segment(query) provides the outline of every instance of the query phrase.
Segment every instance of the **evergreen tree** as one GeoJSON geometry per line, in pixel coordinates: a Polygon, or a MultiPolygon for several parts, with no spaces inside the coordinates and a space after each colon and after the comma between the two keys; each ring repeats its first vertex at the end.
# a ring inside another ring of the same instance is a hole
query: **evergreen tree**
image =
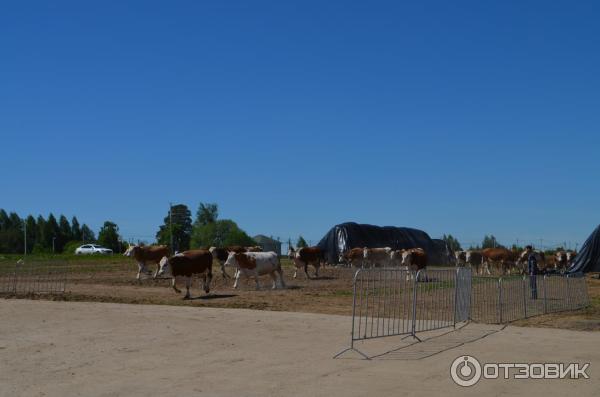
{"type": "Polygon", "coordinates": [[[86,243],[95,242],[95,235],[93,231],[85,224],[83,224],[81,228],[82,240],[82,242],[86,243]]]}
{"type": "Polygon", "coordinates": [[[297,249],[301,248],[308,247],[308,245],[304,238],[301,236],[300,235],[297,241],[296,246],[297,249]]]}
{"type": "Polygon", "coordinates": [[[446,235],[444,234],[442,238],[446,243],[451,250],[455,252],[457,251],[461,251],[462,249],[460,244],[459,241],[450,234],[446,235]]]}
{"type": "Polygon", "coordinates": [[[45,224],[44,232],[45,244],[52,252],[58,252],[57,247],[57,241],[60,235],[60,231],[58,223],[56,219],[52,213],[50,213],[47,220],[45,224]]]}
{"type": "Polygon", "coordinates": [[[59,219],[59,232],[56,243],[57,247],[56,248],[57,252],[63,252],[64,247],[66,243],[72,240],[72,233],[71,226],[67,218],[62,214],[59,219]]]}
{"type": "Polygon", "coordinates": [[[110,221],[105,221],[99,232],[98,237],[98,244],[113,250],[113,252],[120,253],[120,242],[121,238],[118,233],[119,228],[116,224],[110,221]]]}
{"type": "Polygon", "coordinates": [[[37,219],[36,226],[36,232],[35,243],[33,247],[34,252],[38,253],[39,252],[48,252],[48,247],[46,244],[47,239],[45,234],[46,232],[46,220],[40,214],[37,219]]]}
{"type": "Polygon", "coordinates": [[[31,215],[29,215],[26,220],[27,233],[27,251],[28,253],[32,253],[36,243],[37,228],[37,224],[34,217],[31,215]]]}
{"type": "Polygon", "coordinates": [[[75,241],[81,241],[82,239],[82,235],[80,226],[78,221],[75,215],[72,219],[71,224],[71,239],[75,241]]]}
{"type": "Polygon", "coordinates": [[[200,203],[197,211],[195,224],[201,225],[205,225],[207,224],[216,222],[218,217],[218,205],[215,203],[200,203]]]}
{"type": "Polygon", "coordinates": [[[190,240],[192,232],[192,224],[191,213],[187,206],[183,204],[179,204],[171,207],[171,217],[168,212],[167,215],[164,219],[164,224],[159,227],[159,230],[156,234],[157,243],[171,246],[171,229],[173,233],[173,247],[171,247],[172,252],[189,250],[190,244],[190,240]],[[171,221],[173,225],[169,225],[171,221]]]}

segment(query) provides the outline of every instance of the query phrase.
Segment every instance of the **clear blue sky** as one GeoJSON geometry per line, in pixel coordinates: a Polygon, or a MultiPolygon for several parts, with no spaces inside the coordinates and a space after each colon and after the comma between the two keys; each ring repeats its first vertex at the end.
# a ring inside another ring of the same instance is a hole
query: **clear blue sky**
{"type": "Polygon", "coordinates": [[[171,202],[188,204],[194,213],[199,202],[218,202],[222,218],[231,218],[250,233],[296,238],[300,233],[315,243],[333,224],[350,221],[424,228],[433,238],[450,232],[464,242],[478,240],[490,232],[507,245],[517,239],[581,242],[600,221],[600,3],[574,1],[456,2],[308,2],[152,2],[148,1],[40,2],[5,2],[0,9],[0,65],[1,207],[23,215],[53,212],[77,216],[96,230],[106,218],[118,223],[125,237],[152,239],[171,202]]]}

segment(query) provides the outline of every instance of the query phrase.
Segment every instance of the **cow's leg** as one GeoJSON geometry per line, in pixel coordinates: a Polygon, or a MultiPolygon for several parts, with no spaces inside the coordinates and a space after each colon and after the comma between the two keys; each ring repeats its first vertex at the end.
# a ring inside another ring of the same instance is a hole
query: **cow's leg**
{"type": "Polygon", "coordinates": [[[226,271],[225,268],[224,262],[222,262],[221,265],[221,270],[223,278],[225,279],[229,278],[229,276],[226,271]]]}
{"type": "Polygon", "coordinates": [[[307,279],[310,279],[310,277],[308,273],[308,262],[304,263],[304,271],[307,279]]]}
{"type": "Polygon", "coordinates": [[[273,282],[272,289],[276,289],[277,287],[277,278],[275,274],[275,271],[269,272],[273,282]]]}
{"type": "Polygon", "coordinates": [[[141,275],[143,267],[143,265],[142,264],[138,262],[138,272],[136,278],[139,282],[141,279],[141,275]]]}
{"type": "Polygon", "coordinates": [[[233,287],[235,290],[236,288],[237,290],[240,277],[241,271],[238,269],[237,268],[235,275],[235,281],[233,287]]]}
{"type": "Polygon", "coordinates": [[[212,280],[212,274],[211,273],[203,275],[203,288],[206,294],[207,292],[207,295],[210,291],[210,284],[212,280]]]}
{"type": "Polygon", "coordinates": [[[189,299],[190,297],[190,289],[192,282],[192,277],[190,276],[188,277],[186,277],[186,294],[183,299],[189,299]]]}
{"type": "Polygon", "coordinates": [[[317,263],[315,266],[315,277],[317,278],[319,277],[319,273],[320,263],[317,263]]]}
{"type": "Polygon", "coordinates": [[[298,266],[295,262],[294,266],[295,265],[294,273],[293,278],[296,279],[297,277],[298,266]]]}
{"type": "Polygon", "coordinates": [[[281,288],[285,288],[286,286],[283,276],[283,273],[280,265],[277,269],[277,273],[279,274],[280,284],[281,284],[281,288]]]}
{"type": "Polygon", "coordinates": [[[258,272],[255,268],[254,275],[256,286],[256,290],[260,290],[260,288],[258,272]]]}
{"type": "Polygon", "coordinates": [[[156,264],[156,270],[153,276],[153,279],[156,279],[158,275],[160,268],[160,264],[158,261],[156,264]]]}
{"type": "Polygon", "coordinates": [[[171,282],[172,287],[176,293],[180,293],[181,292],[176,286],[176,279],[174,276],[172,279],[172,284],[171,282]]]}

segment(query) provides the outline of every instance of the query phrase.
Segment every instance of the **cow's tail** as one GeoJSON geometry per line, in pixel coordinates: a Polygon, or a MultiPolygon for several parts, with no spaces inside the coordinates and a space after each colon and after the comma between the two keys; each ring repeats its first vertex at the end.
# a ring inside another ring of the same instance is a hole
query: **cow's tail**
{"type": "Polygon", "coordinates": [[[278,255],[276,260],[277,262],[277,269],[280,273],[282,270],[280,257],[278,255]]]}

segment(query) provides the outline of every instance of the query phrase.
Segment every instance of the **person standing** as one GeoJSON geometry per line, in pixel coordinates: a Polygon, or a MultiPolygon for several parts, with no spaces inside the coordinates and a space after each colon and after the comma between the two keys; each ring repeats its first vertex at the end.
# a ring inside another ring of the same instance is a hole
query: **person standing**
{"type": "Polygon", "coordinates": [[[537,288],[537,276],[538,272],[537,259],[536,255],[531,245],[527,245],[526,249],[528,253],[528,270],[530,281],[531,299],[538,299],[537,288]]]}

